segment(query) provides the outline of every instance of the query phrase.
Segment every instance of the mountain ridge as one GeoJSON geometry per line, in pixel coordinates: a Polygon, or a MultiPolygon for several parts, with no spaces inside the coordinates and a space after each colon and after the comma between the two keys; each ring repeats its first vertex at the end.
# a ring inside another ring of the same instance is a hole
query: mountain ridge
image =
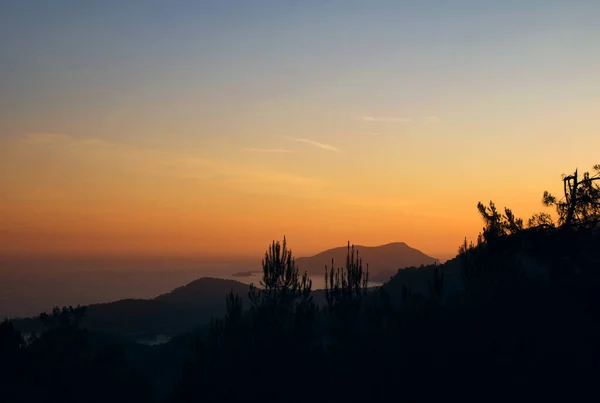
{"type": "MultiPolygon", "coordinates": [[[[353,245],[365,267],[368,263],[370,273],[395,273],[398,269],[402,269],[408,267],[417,267],[423,265],[436,264],[440,263],[439,259],[429,256],[417,249],[410,246],[404,242],[393,242],[377,246],[353,245]]],[[[340,267],[344,265],[347,256],[348,246],[342,246],[329,249],[312,256],[296,258],[296,264],[301,271],[306,271],[310,274],[322,274],[326,266],[330,270],[333,258],[334,267],[340,267]]]]}

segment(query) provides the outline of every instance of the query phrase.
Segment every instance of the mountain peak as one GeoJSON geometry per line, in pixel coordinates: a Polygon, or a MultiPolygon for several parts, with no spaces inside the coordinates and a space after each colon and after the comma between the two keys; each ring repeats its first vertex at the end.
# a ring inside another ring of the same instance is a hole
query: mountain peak
{"type": "MultiPolygon", "coordinates": [[[[372,273],[381,272],[394,272],[405,267],[426,265],[436,263],[440,263],[438,259],[431,257],[416,249],[411,247],[404,242],[392,242],[378,246],[374,246],[354,245],[355,249],[358,250],[359,256],[365,265],[369,264],[369,269],[372,273]]],[[[311,257],[301,257],[296,259],[296,263],[301,271],[305,270],[312,274],[322,274],[326,266],[330,269],[332,258],[335,267],[343,266],[347,253],[347,245],[335,248],[329,249],[311,257]]]]}

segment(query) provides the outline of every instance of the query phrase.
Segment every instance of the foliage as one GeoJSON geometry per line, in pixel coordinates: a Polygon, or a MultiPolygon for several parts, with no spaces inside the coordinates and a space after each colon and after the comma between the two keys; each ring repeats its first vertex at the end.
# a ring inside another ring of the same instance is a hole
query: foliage
{"type": "Polygon", "coordinates": [[[252,304],[257,308],[274,310],[280,307],[287,307],[295,302],[297,298],[309,299],[312,286],[312,282],[305,271],[301,278],[291,251],[287,247],[285,236],[283,242],[273,241],[269,249],[265,252],[265,256],[262,261],[263,277],[260,283],[262,290],[251,284],[249,297],[252,304]]]}
{"type": "Polygon", "coordinates": [[[298,324],[302,322],[302,317],[309,315],[315,308],[311,296],[312,282],[306,272],[301,276],[291,251],[287,247],[285,236],[283,242],[273,241],[262,260],[263,272],[263,277],[260,283],[262,290],[250,284],[249,298],[252,305],[251,310],[255,332],[254,337],[255,343],[263,345],[269,345],[276,349],[277,344],[285,339],[284,333],[288,335],[299,330],[298,324]]]}
{"type": "Polygon", "coordinates": [[[555,206],[559,217],[559,223],[567,227],[587,227],[596,228],[600,223],[600,164],[593,166],[593,173],[584,172],[583,178],[580,178],[577,170],[571,175],[563,175],[563,187],[564,197],[559,200],[547,191],[544,192],[543,199],[543,204],[547,206],[555,206]]]}
{"type": "Polygon", "coordinates": [[[291,369],[280,365],[273,366],[270,364],[279,362],[281,354],[308,351],[313,337],[312,331],[317,311],[312,299],[311,291],[312,283],[305,272],[301,277],[285,238],[282,243],[274,241],[267,250],[263,262],[263,277],[260,283],[261,289],[251,284],[249,293],[250,307],[248,314],[244,313],[242,299],[232,291],[225,297],[226,311],[224,319],[212,319],[209,331],[209,343],[203,343],[201,339],[197,339],[195,344],[197,349],[196,362],[188,363],[176,392],[176,399],[185,401],[199,384],[213,391],[209,394],[205,394],[204,398],[209,401],[236,400],[252,386],[235,390],[229,387],[226,392],[218,393],[214,386],[227,377],[233,365],[243,360],[255,363],[253,375],[270,379],[269,393],[280,393],[283,384],[277,380],[283,381],[291,369]]]}
{"type": "Polygon", "coordinates": [[[334,262],[332,258],[331,270],[325,269],[326,297],[327,303],[330,311],[334,311],[341,307],[344,309],[358,310],[362,299],[366,295],[368,284],[368,263],[365,271],[363,268],[362,260],[358,255],[358,250],[348,242],[348,247],[345,267],[334,269],[334,262]]]}
{"type": "Polygon", "coordinates": [[[5,357],[10,354],[13,354],[17,351],[25,346],[25,341],[22,335],[15,328],[11,320],[5,319],[0,324],[0,357],[5,357]]]}
{"type": "Polygon", "coordinates": [[[368,280],[369,276],[368,265],[363,270],[363,264],[354,245],[350,246],[350,242],[348,242],[346,261],[344,267],[335,268],[333,258],[332,260],[331,269],[325,268],[325,294],[333,336],[339,341],[347,338],[355,328],[368,290],[368,280]]]}
{"type": "Polygon", "coordinates": [[[122,347],[106,341],[94,340],[86,330],[81,327],[86,309],[81,307],[56,307],[50,314],[42,313],[38,318],[44,323],[44,330],[38,335],[26,342],[10,321],[5,321],[0,324],[0,363],[2,370],[0,385],[4,382],[10,385],[7,401],[38,402],[76,402],[80,401],[101,402],[109,400],[117,402],[131,401],[133,396],[142,399],[147,398],[144,383],[131,369],[124,370],[125,365],[122,347]]]}
{"type": "Polygon", "coordinates": [[[550,214],[542,212],[534,214],[529,220],[527,224],[528,228],[541,229],[550,229],[555,228],[555,224],[550,214]]]}
{"type": "Polygon", "coordinates": [[[48,314],[45,312],[40,314],[39,318],[46,330],[62,330],[64,331],[77,329],[80,325],[86,313],[86,307],[77,306],[76,308],[71,306],[62,308],[57,307],[53,308],[52,314],[48,314]]]}
{"type": "Polygon", "coordinates": [[[483,229],[483,238],[486,242],[495,241],[500,238],[509,236],[517,233],[523,229],[523,220],[515,217],[511,209],[505,207],[504,214],[499,213],[494,203],[490,201],[489,206],[485,206],[483,203],[479,202],[477,208],[485,222],[485,226],[483,229]]]}

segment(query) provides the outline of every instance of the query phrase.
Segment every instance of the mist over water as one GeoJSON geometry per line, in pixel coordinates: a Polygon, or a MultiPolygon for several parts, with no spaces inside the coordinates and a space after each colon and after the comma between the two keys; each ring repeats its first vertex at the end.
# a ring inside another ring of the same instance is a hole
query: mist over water
{"type": "MultiPolygon", "coordinates": [[[[211,277],[235,280],[247,284],[254,283],[258,286],[261,278],[261,268],[260,259],[251,258],[239,259],[211,259],[189,258],[95,257],[0,257],[0,318],[9,317],[26,317],[36,315],[44,311],[50,311],[54,306],[86,305],[132,298],[150,299],[202,277],[211,277]],[[252,272],[250,276],[233,276],[240,272],[252,272]]],[[[325,285],[324,275],[312,275],[313,289],[323,289],[325,285]]]]}
{"type": "Polygon", "coordinates": [[[215,260],[184,258],[150,258],[128,257],[124,258],[92,257],[1,257],[0,261],[0,317],[19,317],[36,315],[43,311],[51,310],[53,306],[84,305],[106,302],[129,298],[153,298],[202,277],[229,278],[233,272],[241,270],[252,270],[260,268],[260,260],[215,260]]]}

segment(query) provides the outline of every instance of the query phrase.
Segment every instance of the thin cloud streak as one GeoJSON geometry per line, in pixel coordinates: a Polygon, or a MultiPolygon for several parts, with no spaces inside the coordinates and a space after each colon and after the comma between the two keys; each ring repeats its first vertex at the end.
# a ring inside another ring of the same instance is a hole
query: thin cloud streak
{"type": "Polygon", "coordinates": [[[397,118],[381,117],[363,116],[362,119],[366,121],[375,122],[409,122],[413,120],[409,118],[397,118]]]}
{"type": "Polygon", "coordinates": [[[337,148],[333,146],[328,144],[315,141],[310,139],[304,138],[300,138],[284,136],[282,137],[297,142],[305,143],[324,150],[339,152],[340,150],[337,148]]]}
{"type": "Polygon", "coordinates": [[[271,149],[253,148],[246,148],[246,151],[254,152],[269,153],[292,153],[293,151],[285,149],[271,149]]]}
{"type": "MultiPolygon", "coordinates": [[[[17,141],[28,148],[46,148],[51,152],[58,151],[67,155],[85,159],[88,166],[103,166],[109,159],[113,167],[125,173],[133,173],[149,178],[193,179],[246,192],[263,193],[273,193],[295,197],[299,194],[318,192],[328,184],[320,178],[299,175],[275,169],[263,168],[242,163],[204,157],[191,151],[157,149],[88,137],[76,137],[64,134],[44,133],[28,133],[17,141]]],[[[293,152],[288,150],[255,149],[268,152],[293,152]]]]}

